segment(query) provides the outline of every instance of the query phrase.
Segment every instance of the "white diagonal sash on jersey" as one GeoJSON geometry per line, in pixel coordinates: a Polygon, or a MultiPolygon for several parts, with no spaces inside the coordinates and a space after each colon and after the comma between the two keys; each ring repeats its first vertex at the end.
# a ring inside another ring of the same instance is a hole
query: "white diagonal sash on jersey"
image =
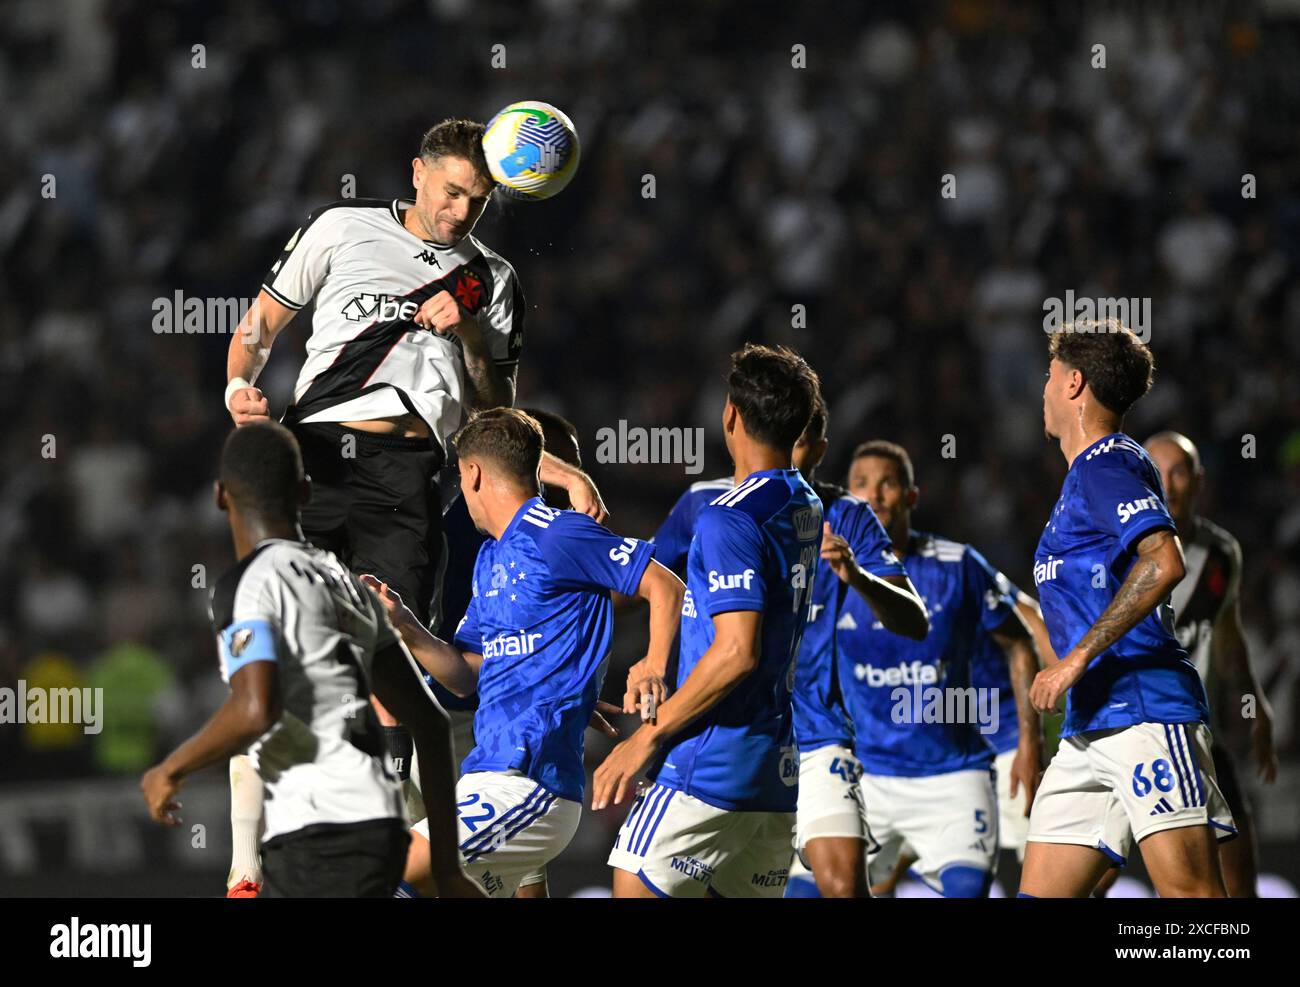
{"type": "Polygon", "coordinates": [[[1194,539],[1190,544],[1185,546],[1185,562],[1186,574],[1173,591],[1171,601],[1174,611],[1175,623],[1186,610],[1199,583],[1202,571],[1208,558],[1208,548],[1194,539]]]}

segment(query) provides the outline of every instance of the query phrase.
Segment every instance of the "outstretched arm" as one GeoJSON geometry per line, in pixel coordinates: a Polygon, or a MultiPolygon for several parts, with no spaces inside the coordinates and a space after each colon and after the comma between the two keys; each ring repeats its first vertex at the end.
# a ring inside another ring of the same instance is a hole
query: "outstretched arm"
{"type": "Polygon", "coordinates": [[[273,299],[265,290],[261,290],[254,303],[241,320],[228,348],[227,365],[228,390],[226,396],[227,408],[237,426],[256,421],[269,420],[269,404],[261,391],[253,385],[268,359],[274,339],[297,312],[273,299]]]}
{"type": "Polygon", "coordinates": [[[181,820],[173,814],[181,807],[173,798],[187,776],[210,765],[228,761],[231,756],[243,752],[279,719],[281,708],[278,669],[274,661],[254,661],[241,668],[230,677],[231,694],[201,729],[142,777],[141,786],[152,819],[169,826],[179,825],[181,820]]]}
{"type": "Polygon", "coordinates": [[[826,560],[839,579],[848,585],[863,598],[886,630],[913,640],[922,640],[929,633],[929,619],[924,604],[907,575],[881,577],[868,572],[858,563],[852,548],[846,539],[832,532],[829,523],[824,523],[821,558],[826,560]]]}
{"type": "Polygon", "coordinates": [[[594,775],[592,806],[597,811],[611,801],[618,805],[631,792],[634,780],[665,743],[715,706],[757,667],[759,651],[758,641],[762,623],[762,612],[744,610],[722,613],[713,617],[715,632],[714,641],[676,693],[658,709],[656,723],[643,723],[627,740],[616,746],[594,775]]]}
{"type": "Polygon", "coordinates": [[[374,591],[386,610],[390,620],[416,661],[445,688],[462,699],[476,692],[478,675],[483,660],[481,654],[463,652],[458,648],[434,636],[402,601],[400,595],[370,573],[359,576],[361,582],[374,591]]]}
{"type": "Polygon", "coordinates": [[[1272,709],[1251,665],[1247,646],[1241,624],[1239,600],[1235,596],[1215,622],[1211,640],[1212,659],[1216,670],[1223,676],[1235,694],[1242,697],[1251,696],[1255,698],[1255,715],[1251,731],[1252,752],[1260,779],[1271,784],[1277,779],[1278,763],[1272,735],[1272,709]]]}
{"type": "Polygon", "coordinates": [[[1026,790],[1026,817],[1033,801],[1042,773],[1042,740],[1041,719],[1030,700],[1030,692],[1039,664],[1031,628],[1027,626],[1018,605],[991,635],[1005,654],[1016,703],[1019,729],[1017,753],[1011,768],[1010,795],[1015,799],[1021,786],[1026,790]]]}
{"type": "Polygon", "coordinates": [[[573,509],[591,517],[599,523],[606,523],[609,514],[599,492],[591,478],[582,470],[567,463],[550,453],[543,450],[539,472],[539,479],[543,484],[556,486],[566,490],[573,509]]]}
{"type": "Polygon", "coordinates": [[[658,705],[666,700],[668,691],[665,679],[673,641],[679,629],[685,586],[677,576],[658,562],[652,560],[644,572],[635,598],[649,602],[649,619],[650,637],[645,657],[629,670],[622,711],[629,714],[640,711],[643,721],[655,722],[658,705]]]}
{"type": "Polygon", "coordinates": [[[1127,633],[1166,599],[1186,572],[1182,549],[1175,532],[1163,527],[1146,534],[1136,543],[1137,558],[1112,601],[1089,630],[1056,666],[1039,672],[1031,689],[1031,698],[1036,709],[1042,712],[1055,711],[1063,696],[1082,676],[1091,661],[1127,633]]]}

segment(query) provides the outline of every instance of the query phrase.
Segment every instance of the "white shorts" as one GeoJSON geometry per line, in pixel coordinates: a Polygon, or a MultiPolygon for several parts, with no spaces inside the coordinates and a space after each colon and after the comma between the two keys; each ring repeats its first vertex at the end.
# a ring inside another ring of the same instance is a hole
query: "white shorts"
{"type": "MultiPolygon", "coordinates": [[[[522,885],[544,879],[544,867],[567,847],[577,829],[581,813],[581,803],[560,797],[523,775],[494,772],[476,772],[462,776],[457,785],[458,837],[465,870],[491,898],[509,898],[522,885]]],[[[428,840],[427,818],[414,825],[413,830],[428,840]]]]}
{"type": "Polygon", "coordinates": [[[911,845],[917,857],[911,871],[934,890],[943,894],[942,872],[955,864],[992,872],[997,849],[997,812],[993,778],[988,770],[973,769],[923,777],[895,777],[864,774],[860,782],[868,825],[868,867],[873,884],[890,876],[904,843],[911,845]]]}
{"type": "Polygon", "coordinates": [[[793,855],[792,834],[796,813],[735,811],[720,809],[681,791],[656,784],[641,790],[619,833],[608,859],[609,866],[638,875],[648,888],[661,897],[698,898],[711,893],[723,897],[780,898],[784,892],[793,855]]]}
{"type": "Polygon", "coordinates": [[[836,837],[866,839],[867,831],[861,791],[858,784],[863,772],[861,764],[846,746],[831,745],[800,754],[799,783],[795,847],[801,853],[811,839],[836,837]]]}
{"type": "Polygon", "coordinates": [[[1063,738],[1038,790],[1031,815],[1028,841],[1080,845],[1099,849],[1119,865],[1125,864],[1134,842],[1159,831],[1197,825],[1213,826],[1222,840],[1236,834],[1236,827],[1216,780],[1211,752],[1211,734],[1206,724],[1141,724],[1063,738]]]}
{"type": "Polygon", "coordinates": [[[1029,818],[1025,810],[1029,808],[1027,792],[1022,784],[1015,797],[1011,797],[1011,769],[1018,750],[1014,749],[1000,754],[995,758],[996,786],[998,805],[998,847],[1015,851],[1019,859],[1023,860],[1024,848],[1029,827],[1029,818]]]}

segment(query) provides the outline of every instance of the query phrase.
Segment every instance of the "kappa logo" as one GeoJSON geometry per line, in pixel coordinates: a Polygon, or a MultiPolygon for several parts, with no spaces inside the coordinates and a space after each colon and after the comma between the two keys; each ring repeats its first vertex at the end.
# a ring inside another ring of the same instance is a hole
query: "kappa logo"
{"type": "Polygon", "coordinates": [[[413,256],[413,259],[418,259],[435,267],[440,267],[439,260],[435,252],[428,250],[423,250],[413,256]]]}

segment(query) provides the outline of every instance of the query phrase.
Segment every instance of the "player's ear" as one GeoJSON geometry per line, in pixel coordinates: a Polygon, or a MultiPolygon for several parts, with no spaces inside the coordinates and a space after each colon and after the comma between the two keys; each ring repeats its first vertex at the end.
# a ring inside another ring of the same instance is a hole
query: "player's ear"
{"type": "Polygon", "coordinates": [[[312,491],[312,482],[309,475],[304,474],[304,477],[299,482],[297,503],[300,508],[305,506],[310,502],[312,491]]]}
{"type": "Polygon", "coordinates": [[[1082,371],[1076,368],[1069,368],[1067,372],[1066,383],[1066,392],[1067,396],[1070,400],[1074,400],[1080,396],[1087,385],[1087,381],[1082,371]]]}
{"type": "Polygon", "coordinates": [[[225,489],[220,480],[215,480],[213,486],[214,497],[216,505],[220,511],[225,512],[228,510],[228,502],[225,489]]]}
{"type": "Polygon", "coordinates": [[[909,510],[913,510],[919,499],[919,487],[915,486],[909,488],[905,496],[906,503],[909,510]]]}
{"type": "Polygon", "coordinates": [[[738,410],[728,397],[724,405],[723,414],[723,423],[724,431],[728,433],[734,432],[736,420],[738,416],[738,410]]]}
{"type": "Polygon", "coordinates": [[[423,184],[426,167],[424,160],[418,156],[412,160],[412,184],[415,189],[419,190],[423,184]]]}
{"type": "Polygon", "coordinates": [[[829,442],[828,438],[822,438],[817,444],[813,457],[813,463],[814,467],[820,464],[824,458],[829,446],[829,442]]]}

